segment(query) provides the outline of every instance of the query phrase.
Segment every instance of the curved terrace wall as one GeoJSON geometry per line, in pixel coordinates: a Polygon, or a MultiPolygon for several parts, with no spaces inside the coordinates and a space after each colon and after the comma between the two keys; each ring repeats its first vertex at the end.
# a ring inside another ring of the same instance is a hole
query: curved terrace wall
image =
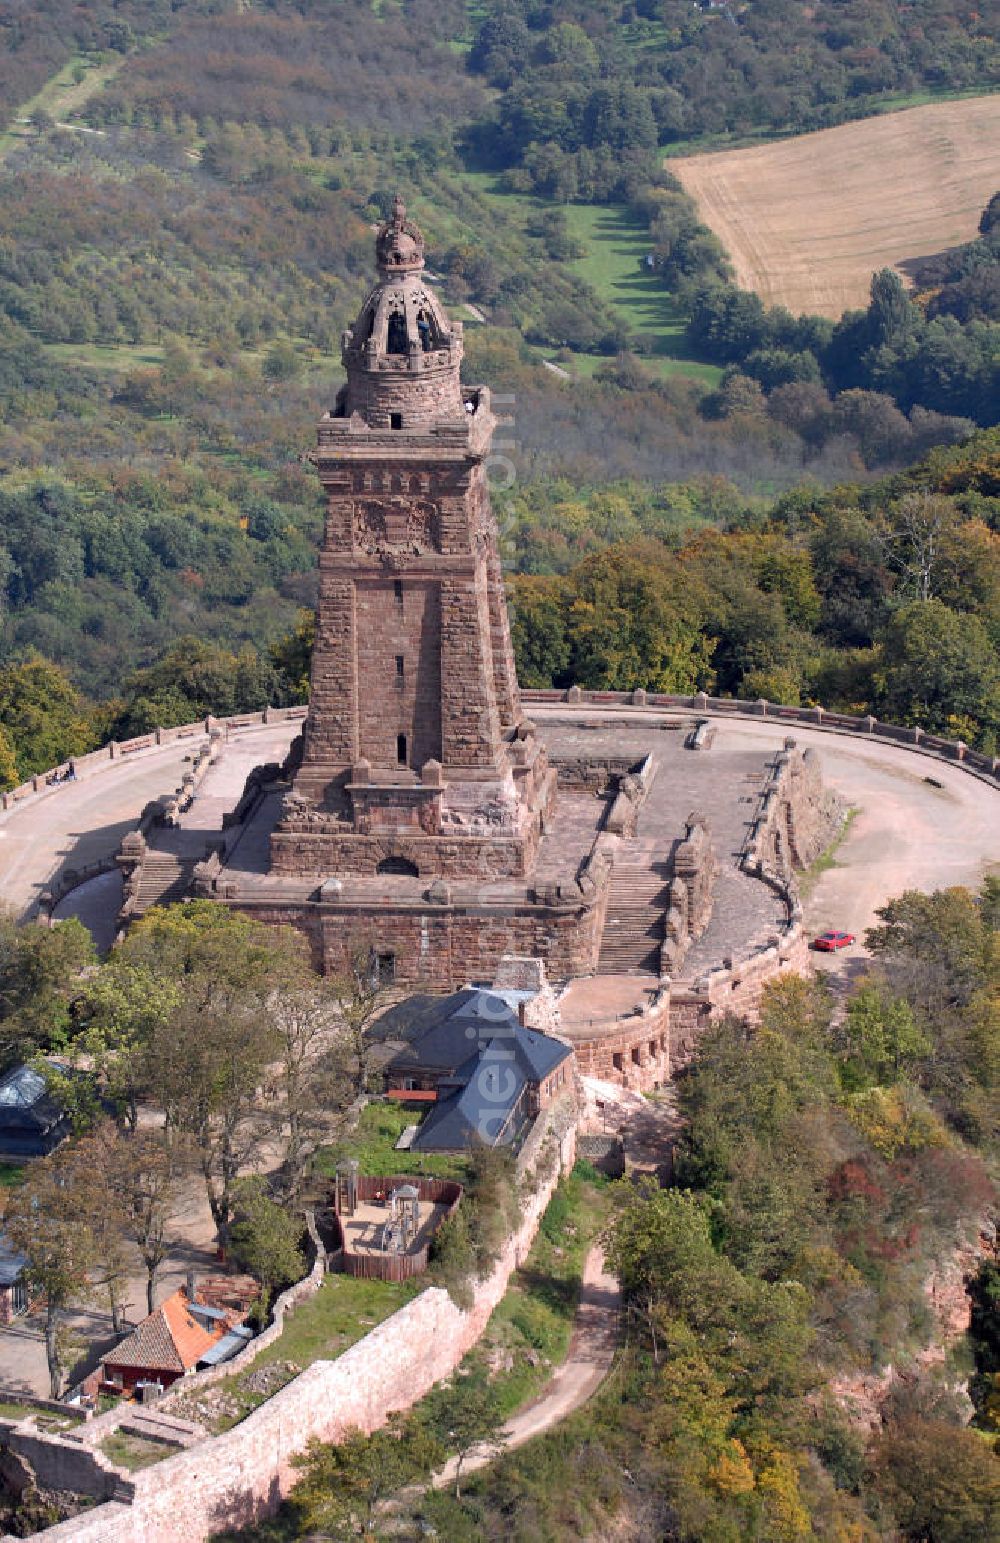
{"type": "MultiPolygon", "coordinates": [[[[782,889],[789,920],[784,930],[742,957],[727,958],[692,983],[663,982],[666,990],[648,1016],[634,1013],[623,1019],[608,1019],[579,1035],[581,1066],[600,1075],[606,1074],[605,1059],[611,1064],[611,1038],[620,1039],[626,1052],[666,1030],[663,996],[669,995],[669,1064],[674,1068],[689,1057],[699,1030],[707,1020],[728,1008],[753,1015],[764,984],[782,971],[806,969],[808,955],[797,896],[781,875],[771,873],[758,850],[744,853],[744,869],[782,889]]],[[[571,687],[565,690],[526,689],[521,693],[524,703],[682,710],[713,720],[726,717],[760,720],[892,744],[913,754],[957,767],[1000,790],[1000,758],[981,754],[961,742],[865,716],[828,712],[820,707],[798,708],[758,701],[637,691],[616,692],[571,687]]],[[[221,731],[224,738],[276,722],[301,721],[307,712],[304,705],[218,719],[210,718],[105,747],[73,762],[77,778],[106,772],[131,757],[147,754],[161,746],[221,731]]],[[[26,798],[44,796],[51,784],[52,773],[43,774],[1,796],[4,809],[13,807],[26,798]]],[[[585,898],[601,872],[601,841],[599,836],[579,881],[585,898]]],[[[89,877],[99,864],[73,876],[64,871],[59,880],[62,894],[73,882],[89,877]]],[[[648,1080],[646,1070],[640,1065],[638,1075],[648,1080]]],[[[601,900],[601,884],[594,899],[601,900]]]]}
{"type": "Polygon", "coordinates": [[[890,742],[918,753],[961,765],[963,769],[1000,788],[1000,756],[990,756],[971,749],[965,742],[927,733],[918,726],[904,726],[883,722],[871,715],[863,716],[828,711],[820,706],[797,708],[761,700],[750,702],[735,698],[715,698],[703,693],[687,696],[649,692],[641,688],[628,692],[593,690],[575,686],[565,689],[522,688],[521,696],[524,703],[614,706],[685,709],[701,714],[735,717],[765,718],[776,723],[800,724],[805,727],[890,742]]]}
{"type": "MultiPolygon", "coordinates": [[[[680,709],[716,716],[760,718],[888,742],[954,764],[1000,788],[1000,756],[989,756],[971,749],[963,742],[931,734],[919,728],[886,723],[874,717],[831,712],[821,707],[797,708],[763,701],[749,702],[734,698],[718,698],[699,693],[692,696],[649,692],[642,689],[626,692],[584,689],[576,686],[565,689],[522,688],[523,703],[642,707],[680,709]]],[[[0,808],[7,810],[52,788],[55,774],[72,765],[78,778],[105,771],[141,753],[222,728],[225,737],[232,733],[286,721],[304,721],[307,711],[305,704],[221,718],[212,717],[172,728],[155,730],[127,741],[113,742],[85,755],[73,757],[0,794],[0,808]]]]}

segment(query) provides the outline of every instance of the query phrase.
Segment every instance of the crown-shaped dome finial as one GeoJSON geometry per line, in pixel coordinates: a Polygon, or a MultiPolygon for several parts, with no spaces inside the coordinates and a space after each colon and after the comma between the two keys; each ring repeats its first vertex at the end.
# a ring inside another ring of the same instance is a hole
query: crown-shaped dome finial
{"type": "Polygon", "coordinates": [[[386,276],[418,271],[424,267],[424,240],[419,226],[412,220],[407,218],[405,202],[398,193],[394,196],[392,217],[380,226],[376,240],[376,257],[379,268],[386,276]]]}

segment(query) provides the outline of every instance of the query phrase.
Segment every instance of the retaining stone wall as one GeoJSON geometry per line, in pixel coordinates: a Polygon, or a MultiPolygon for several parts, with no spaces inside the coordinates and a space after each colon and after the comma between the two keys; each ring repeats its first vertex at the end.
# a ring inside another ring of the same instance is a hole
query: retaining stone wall
{"type": "Polygon", "coordinates": [[[7,811],[28,798],[56,791],[57,785],[51,780],[55,771],[72,765],[78,780],[113,769],[118,762],[163,746],[209,734],[216,728],[222,728],[224,738],[243,730],[286,721],[300,721],[305,718],[307,709],[302,705],[288,708],[266,708],[262,712],[217,719],[211,717],[196,722],[167,729],[157,729],[151,733],[123,742],[113,742],[85,755],[74,757],[0,795],[0,808],[7,811]]]}
{"type": "Polygon", "coordinates": [[[67,1491],[102,1501],[117,1497],[126,1498],[131,1491],[131,1478],[100,1451],[93,1447],[74,1442],[63,1435],[39,1431],[29,1428],[12,1429],[3,1439],[3,1446],[29,1467],[40,1488],[58,1491],[67,1491]]]}
{"type": "Polygon", "coordinates": [[[652,1089],[668,1080],[671,1066],[671,1003],[669,989],[664,989],[646,1010],[629,1016],[595,1023],[593,1027],[564,1027],[563,1036],[573,1046],[579,1073],[640,1091],[652,1089]]]}
{"type": "Polygon", "coordinates": [[[274,1511],[297,1477],[294,1459],[312,1439],[335,1442],[357,1427],[369,1433],[383,1424],[390,1413],[411,1407],[454,1368],[481,1335],[494,1308],[504,1296],[511,1273],[525,1260],[560,1173],[575,1160],[575,1123],[560,1138],[556,1167],[528,1200],[519,1231],[509,1240],[490,1276],[476,1284],[474,1307],[463,1312],[441,1288],[428,1288],[334,1361],[316,1362],[232,1430],[135,1474],[133,1505],[107,1504],[37,1535],[48,1543],[192,1543],[226,1527],[246,1525],[274,1511]]]}
{"type": "Polygon", "coordinates": [[[470,979],[492,981],[503,957],[512,952],[542,958],[551,977],[559,979],[592,972],[596,963],[607,888],[603,888],[591,899],[580,898],[579,905],[548,908],[544,905],[463,907],[449,905],[397,908],[389,901],[369,907],[351,906],[348,923],[335,906],[269,904],[265,894],[258,904],[251,893],[239,896],[238,909],[275,925],[295,925],[308,937],[317,968],[334,974],[346,967],[353,938],[361,934],[377,952],[395,955],[395,984],[447,991],[459,989],[470,979]]]}

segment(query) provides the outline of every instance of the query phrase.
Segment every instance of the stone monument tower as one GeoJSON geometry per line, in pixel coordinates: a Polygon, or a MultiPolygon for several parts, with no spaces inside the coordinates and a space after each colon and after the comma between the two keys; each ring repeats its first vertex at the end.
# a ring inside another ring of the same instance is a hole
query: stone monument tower
{"type": "Polygon", "coordinates": [[[341,345],[347,380],[332,411],[321,420],[313,456],[327,499],[309,713],[296,759],[293,789],[271,843],[271,871],[286,874],[514,877],[528,872],[537,847],[543,814],[555,795],[555,778],[531,724],[522,720],[497,543],[485,469],[495,423],[488,389],[461,385],[462,327],[451,321],[423,277],[423,237],[399,197],[375,241],[379,279],[341,345]]]}

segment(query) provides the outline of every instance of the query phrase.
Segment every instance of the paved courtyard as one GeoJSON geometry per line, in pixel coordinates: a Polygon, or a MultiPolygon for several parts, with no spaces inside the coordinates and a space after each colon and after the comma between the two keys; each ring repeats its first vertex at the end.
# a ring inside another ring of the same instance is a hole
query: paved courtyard
{"type": "MultiPolygon", "coordinates": [[[[24,917],[34,914],[39,894],[67,867],[82,867],[115,854],[126,833],[134,829],[147,803],[177,789],[201,741],[192,739],[139,752],[125,760],[110,760],[77,781],[53,786],[0,813],[0,899],[24,917]]],[[[204,837],[221,829],[222,814],[235,804],[253,765],[283,759],[299,726],[298,721],[236,731],[227,739],[222,759],[210,771],[191,811],[191,823],[204,837]]]]}
{"type": "MultiPolygon", "coordinates": [[[[812,932],[838,927],[859,936],[876,921],[875,911],[888,898],[909,887],[927,892],[952,885],[978,887],[987,873],[1000,871],[1000,791],[957,766],[897,745],[807,727],[754,719],[711,719],[718,731],[712,750],[690,758],[700,765],[730,747],[768,757],[780,750],[786,736],[817,752],[825,781],[857,813],[836,853],[834,865],[820,874],[805,903],[806,926],[812,932]]],[[[544,736],[550,724],[581,718],[581,710],[530,706],[544,736]]],[[[819,968],[843,969],[848,960],[843,956],[815,956],[819,968]]],[[[620,710],[586,707],[587,716],[613,723],[620,710]]]]}

